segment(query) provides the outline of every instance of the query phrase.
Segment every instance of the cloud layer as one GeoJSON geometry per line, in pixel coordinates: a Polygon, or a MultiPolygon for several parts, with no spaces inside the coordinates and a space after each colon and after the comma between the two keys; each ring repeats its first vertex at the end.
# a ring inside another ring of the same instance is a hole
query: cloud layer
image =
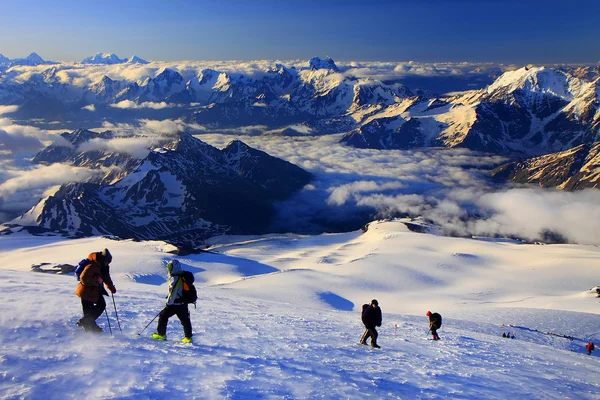
{"type": "MultiPolygon", "coordinates": [[[[290,200],[279,204],[280,216],[274,228],[283,231],[301,228],[310,231],[326,231],[332,227],[356,227],[362,218],[375,217],[383,218],[403,214],[422,216],[432,221],[446,234],[517,237],[535,241],[559,236],[573,242],[587,244],[600,244],[600,191],[594,189],[577,192],[565,192],[553,189],[508,186],[499,188],[490,182],[487,175],[488,167],[504,162],[502,157],[478,154],[464,149],[428,149],[408,151],[385,151],[358,149],[339,145],[337,135],[321,137],[277,137],[245,136],[239,138],[252,146],[296,164],[314,173],[317,178],[310,186],[290,200]]],[[[230,135],[211,134],[197,137],[220,148],[234,138],[230,135]]]]}
{"type": "MultiPolygon", "coordinates": [[[[12,81],[19,83],[36,76],[52,75],[58,83],[81,88],[89,87],[100,82],[105,75],[113,80],[142,81],[148,77],[154,78],[166,68],[179,72],[186,81],[199,75],[205,68],[236,75],[242,75],[255,79],[260,79],[280,64],[292,69],[300,70],[309,68],[309,60],[259,60],[257,61],[204,61],[152,62],[146,65],[132,64],[98,65],[83,65],[66,63],[58,65],[43,65],[32,67],[12,67],[10,73],[0,78],[0,84],[12,81]]],[[[455,76],[470,77],[478,75],[486,75],[515,67],[506,65],[486,63],[419,63],[410,61],[406,62],[371,62],[335,61],[342,75],[351,78],[369,78],[380,81],[400,79],[406,77],[442,77],[455,76]]],[[[122,103],[120,108],[134,108],[129,103],[122,103]]],[[[147,106],[153,108],[158,106],[147,106]]]]}
{"type": "MultiPolygon", "coordinates": [[[[81,146],[80,151],[97,150],[120,151],[142,158],[147,155],[149,147],[165,136],[184,130],[196,132],[201,140],[220,148],[239,138],[251,146],[293,163],[313,173],[316,179],[292,198],[278,205],[279,214],[272,230],[315,232],[355,229],[370,218],[382,218],[399,215],[422,216],[432,221],[446,234],[495,236],[511,236],[534,240],[556,237],[583,244],[600,244],[600,191],[591,189],[572,193],[549,189],[511,186],[499,188],[488,180],[487,169],[505,161],[502,157],[476,153],[463,149],[420,149],[408,151],[384,151],[352,148],[338,144],[339,135],[282,137],[278,136],[258,136],[265,128],[257,126],[211,133],[207,128],[172,120],[141,120],[131,124],[113,124],[106,122],[99,130],[113,130],[118,137],[111,140],[93,140],[81,146]]],[[[32,166],[17,157],[20,152],[30,153],[62,137],[37,128],[17,125],[5,118],[0,120],[0,149],[5,159],[0,161],[0,213],[22,212],[24,205],[33,206],[35,200],[57,185],[70,181],[83,181],[100,172],[57,164],[49,166],[32,166]]]]}

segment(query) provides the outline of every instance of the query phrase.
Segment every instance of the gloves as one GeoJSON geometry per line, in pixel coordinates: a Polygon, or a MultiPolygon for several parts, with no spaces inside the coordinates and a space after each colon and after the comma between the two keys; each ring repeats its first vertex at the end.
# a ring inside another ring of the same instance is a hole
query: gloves
{"type": "Polygon", "coordinates": [[[110,290],[112,294],[115,294],[117,291],[116,287],[112,286],[108,288],[110,289],[108,290],[110,290]]]}

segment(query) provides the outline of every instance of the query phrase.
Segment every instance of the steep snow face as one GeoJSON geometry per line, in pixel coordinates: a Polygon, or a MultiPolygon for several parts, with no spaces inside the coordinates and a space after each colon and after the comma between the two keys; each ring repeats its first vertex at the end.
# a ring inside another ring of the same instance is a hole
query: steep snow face
{"type": "MultiPolygon", "coordinates": [[[[38,225],[41,221],[40,222],[40,217],[45,205],[46,201],[49,198],[44,198],[24,214],[9,222],[11,224],[15,224],[23,226],[34,226],[38,225]]],[[[56,191],[59,190],[57,186],[56,191]]]]}
{"type": "Polygon", "coordinates": [[[517,90],[524,90],[530,92],[544,93],[553,95],[569,101],[580,94],[583,84],[580,79],[570,76],[562,71],[552,69],[544,67],[538,67],[532,68],[524,67],[513,71],[506,72],[487,88],[486,93],[491,94],[499,91],[505,93],[511,93],[517,90]]]}
{"type": "Polygon", "coordinates": [[[354,85],[344,79],[343,75],[331,71],[327,69],[320,69],[316,70],[308,70],[300,71],[299,76],[300,81],[299,88],[295,95],[291,100],[300,110],[305,111],[318,116],[337,115],[345,113],[353,104],[354,96],[354,85]]]}
{"type": "Polygon", "coordinates": [[[448,147],[458,147],[465,139],[467,134],[471,129],[477,120],[477,114],[474,108],[460,104],[448,105],[448,112],[442,112],[434,116],[433,119],[438,122],[430,131],[434,138],[442,142],[448,147]]]}
{"type": "Polygon", "coordinates": [[[598,105],[600,101],[600,78],[596,79],[596,80],[582,84],[581,89],[578,96],[573,98],[571,102],[565,107],[563,111],[572,118],[578,120],[586,120],[592,123],[598,121],[598,105]]]}

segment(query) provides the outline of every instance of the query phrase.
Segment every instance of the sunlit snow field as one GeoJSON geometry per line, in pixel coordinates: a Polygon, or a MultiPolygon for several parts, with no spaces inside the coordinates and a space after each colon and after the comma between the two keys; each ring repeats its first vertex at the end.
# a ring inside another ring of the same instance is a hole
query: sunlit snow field
{"type": "Polygon", "coordinates": [[[171,259],[170,246],[160,242],[139,242],[92,238],[73,240],[15,234],[0,237],[0,397],[4,399],[121,398],[226,398],[234,399],[279,398],[495,398],[577,399],[600,398],[599,350],[588,356],[583,348],[588,341],[600,342],[599,300],[590,288],[599,283],[600,249],[595,246],[569,245],[532,245],[506,240],[452,238],[411,232],[401,222],[373,222],[367,231],[312,236],[282,235],[213,238],[208,252],[178,258],[184,267],[194,272],[200,297],[196,309],[191,307],[194,345],[181,344],[182,328],[175,316],[169,323],[167,343],[152,341],[156,320],[141,335],[137,335],[163,307],[167,291],[165,261],[171,259]],[[30,272],[31,264],[44,262],[75,264],[91,252],[108,247],[114,256],[111,273],[119,292],[114,296],[123,333],[118,328],[111,298],[107,302],[112,331],[110,335],[105,314],[97,321],[107,332],[101,335],[85,334],[74,324],[82,314],[74,277],[30,272]],[[357,344],[363,331],[359,309],[373,298],[378,299],[384,315],[379,340],[381,351],[357,344]],[[440,312],[444,318],[440,342],[427,340],[427,310],[440,312]],[[516,339],[503,339],[501,333],[510,331],[516,339]]]}

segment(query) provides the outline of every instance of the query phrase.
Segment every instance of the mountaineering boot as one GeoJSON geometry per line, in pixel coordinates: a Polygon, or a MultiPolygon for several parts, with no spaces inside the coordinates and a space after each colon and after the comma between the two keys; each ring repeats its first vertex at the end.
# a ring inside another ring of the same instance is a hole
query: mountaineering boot
{"type": "Polygon", "coordinates": [[[93,332],[98,333],[103,332],[103,329],[98,326],[94,321],[84,317],[77,321],[77,325],[81,327],[87,332],[93,332]]]}
{"type": "Polygon", "coordinates": [[[166,335],[161,335],[158,333],[153,333],[152,336],[153,339],[159,340],[166,341],[167,339],[166,335]]]}
{"type": "Polygon", "coordinates": [[[371,347],[375,348],[379,348],[377,349],[382,348],[375,342],[377,341],[371,340],[371,347]]]}
{"type": "Polygon", "coordinates": [[[193,343],[192,337],[185,337],[182,339],[182,343],[193,343]]]}
{"type": "Polygon", "coordinates": [[[96,324],[94,323],[91,324],[85,328],[83,328],[87,331],[98,333],[104,332],[103,331],[103,329],[96,324]]]}

